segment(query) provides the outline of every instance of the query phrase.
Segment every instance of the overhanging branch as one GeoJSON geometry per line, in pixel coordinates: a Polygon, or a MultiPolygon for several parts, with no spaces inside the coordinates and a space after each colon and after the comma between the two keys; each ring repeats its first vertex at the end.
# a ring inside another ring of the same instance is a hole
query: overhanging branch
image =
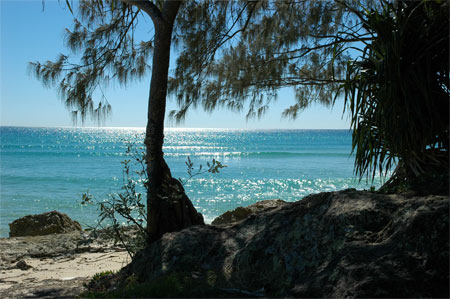
{"type": "Polygon", "coordinates": [[[159,8],[150,1],[146,0],[121,0],[122,2],[136,7],[145,12],[151,17],[153,21],[158,21],[162,18],[162,14],[159,8]]]}

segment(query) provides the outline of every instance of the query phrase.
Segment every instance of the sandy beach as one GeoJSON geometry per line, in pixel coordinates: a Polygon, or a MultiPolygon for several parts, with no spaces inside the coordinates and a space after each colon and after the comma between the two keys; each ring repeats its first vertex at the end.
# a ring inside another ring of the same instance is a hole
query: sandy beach
{"type": "Polygon", "coordinates": [[[90,240],[87,234],[83,232],[72,232],[74,233],[29,237],[0,238],[0,298],[41,297],[74,297],[85,290],[84,285],[97,273],[110,270],[117,271],[130,262],[130,258],[125,249],[110,242],[99,240],[90,240]]]}

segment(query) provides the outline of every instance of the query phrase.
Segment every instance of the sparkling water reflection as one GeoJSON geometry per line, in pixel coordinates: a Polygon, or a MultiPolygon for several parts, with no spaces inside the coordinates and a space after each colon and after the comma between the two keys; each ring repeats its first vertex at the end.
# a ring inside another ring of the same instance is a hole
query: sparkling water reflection
{"type": "MultiPolygon", "coordinates": [[[[371,184],[359,183],[353,176],[353,158],[351,154],[351,134],[344,130],[280,130],[258,131],[215,129],[170,129],[165,132],[164,154],[175,178],[186,178],[186,157],[190,156],[196,167],[214,158],[229,166],[216,175],[207,174],[193,178],[186,183],[185,188],[197,209],[204,214],[206,221],[210,221],[223,212],[241,205],[248,205],[259,200],[280,198],[289,201],[299,200],[306,195],[323,191],[330,191],[353,187],[361,189],[368,189],[371,184]]],[[[121,161],[125,160],[126,143],[135,139],[139,143],[143,141],[144,128],[42,128],[0,127],[1,144],[0,159],[0,196],[0,236],[6,236],[9,230],[7,224],[16,218],[33,213],[39,213],[55,209],[66,213],[84,225],[94,225],[97,212],[91,207],[81,207],[79,203],[82,193],[88,191],[99,199],[119,190],[122,183],[121,161]]],[[[379,186],[381,180],[375,180],[374,185],[379,186]]]]}

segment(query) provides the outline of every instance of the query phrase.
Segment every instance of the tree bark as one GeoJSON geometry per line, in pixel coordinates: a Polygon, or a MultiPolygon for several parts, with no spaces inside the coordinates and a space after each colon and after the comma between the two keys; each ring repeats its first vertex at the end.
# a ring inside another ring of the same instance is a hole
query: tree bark
{"type": "Polygon", "coordinates": [[[186,195],[182,186],[177,180],[173,178],[163,156],[164,124],[170,56],[171,40],[174,20],[180,5],[177,1],[169,1],[165,4],[160,16],[152,16],[155,29],[155,36],[152,71],[148,108],[148,117],[145,140],[148,181],[147,190],[147,230],[149,243],[159,239],[164,233],[177,231],[192,225],[204,224],[202,216],[196,210],[186,195]]]}

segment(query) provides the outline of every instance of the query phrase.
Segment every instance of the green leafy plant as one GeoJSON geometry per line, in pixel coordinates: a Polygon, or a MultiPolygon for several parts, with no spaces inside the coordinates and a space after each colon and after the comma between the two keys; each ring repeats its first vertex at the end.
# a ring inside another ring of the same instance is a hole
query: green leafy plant
{"type": "Polygon", "coordinates": [[[138,147],[136,142],[129,142],[127,145],[126,156],[130,158],[120,162],[123,166],[123,181],[122,186],[119,192],[109,194],[106,200],[95,201],[93,196],[88,193],[82,194],[81,205],[92,204],[97,205],[99,212],[99,217],[97,225],[93,230],[93,234],[101,233],[114,240],[115,243],[119,243],[123,245],[131,257],[140,249],[145,245],[146,233],[145,225],[147,220],[146,215],[145,196],[143,195],[145,191],[144,186],[147,181],[147,175],[145,169],[145,164],[141,148],[138,147]],[[137,165],[137,170],[134,169],[137,165]]]}
{"type": "Polygon", "coordinates": [[[97,281],[98,280],[102,277],[112,274],[116,273],[115,272],[111,270],[109,270],[105,271],[99,272],[95,274],[94,275],[91,280],[93,281],[97,281]]]}
{"type": "MultiPolygon", "coordinates": [[[[367,44],[361,57],[348,63],[346,82],[342,86],[345,93],[346,104],[351,113],[351,126],[353,130],[353,150],[356,154],[355,169],[360,178],[365,175],[373,180],[377,173],[385,175],[395,167],[392,177],[385,185],[386,187],[404,185],[414,188],[420,185],[420,181],[443,181],[439,174],[448,174],[449,112],[449,9],[447,1],[400,1],[396,4],[381,0],[381,9],[369,10],[361,17],[365,30],[373,35],[373,41],[367,44]]],[[[448,178],[444,187],[448,189],[448,178]]]]}
{"type": "MultiPolygon", "coordinates": [[[[99,211],[99,218],[96,226],[92,230],[92,234],[97,235],[101,234],[102,236],[112,240],[116,243],[122,244],[132,258],[136,252],[144,247],[146,243],[147,233],[146,227],[147,217],[145,187],[148,182],[146,168],[144,147],[138,145],[139,135],[134,140],[127,142],[127,148],[125,154],[128,158],[121,162],[123,166],[123,173],[122,186],[119,192],[109,194],[107,198],[103,200],[96,200],[93,195],[88,192],[82,194],[81,205],[95,204],[99,211]]],[[[217,174],[223,168],[227,166],[214,159],[210,162],[206,162],[207,168],[203,168],[201,164],[195,171],[194,164],[188,155],[186,163],[188,177],[185,179],[179,178],[179,181],[184,185],[193,177],[207,173],[217,174]]]]}
{"type": "Polygon", "coordinates": [[[214,174],[219,173],[221,169],[227,167],[227,165],[223,165],[222,163],[218,161],[213,158],[211,164],[210,162],[206,162],[207,168],[203,168],[202,164],[200,164],[197,170],[195,170],[194,165],[189,156],[188,155],[186,163],[185,161],[185,163],[187,167],[188,178],[186,179],[179,178],[178,180],[184,185],[192,178],[196,176],[201,175],[206,173],[210,173],[214,174]]]}

